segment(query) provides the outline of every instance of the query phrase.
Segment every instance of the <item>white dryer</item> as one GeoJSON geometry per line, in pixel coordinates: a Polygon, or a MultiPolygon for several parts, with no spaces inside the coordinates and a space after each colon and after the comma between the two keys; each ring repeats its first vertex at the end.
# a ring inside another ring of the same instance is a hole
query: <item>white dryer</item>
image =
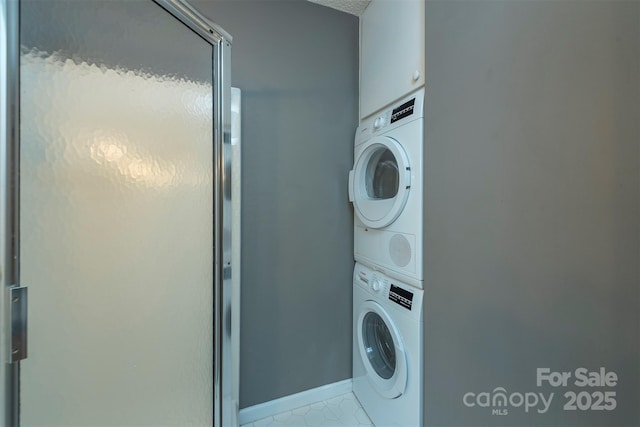
{"type": "Polygon", "coordinates": [[[423,291],[402,283],[360,264],[356,263],[354,271],[354,297],[353,392],[370,418],[377,427],[395,426],[410,427],[422,426],[423,342],[423,291]]]}
{"type": "Polygon", "coordinates": [[[423,226],[423,156],[424,88],[397,102],[397,104],[362,122],[356,132],[353,169],[349,174],[349,198],[353,203],[355,215],[354,228],[354,253],[356,261],[378,269],[388,275],[420,288],[423,286],[422,234],[423,226]]]}

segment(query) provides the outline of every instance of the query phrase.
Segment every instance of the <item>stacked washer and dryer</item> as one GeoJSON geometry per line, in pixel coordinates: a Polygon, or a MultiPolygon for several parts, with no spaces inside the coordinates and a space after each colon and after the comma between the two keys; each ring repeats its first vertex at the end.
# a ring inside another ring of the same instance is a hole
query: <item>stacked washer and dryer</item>
{"type": "Polygon", "coordinates": [[[390,108],[381,111],[361,123],[356,132],[353,169],[349,174],[349,198],[354,207],[354,255],[356,263],[353,278],[354,311],[353,316],[353,391],[364,409],[377,427],[392,426],[413,427],[422,425],[423,339],[423,161],[424,88],[400,100],[390,108]]]}

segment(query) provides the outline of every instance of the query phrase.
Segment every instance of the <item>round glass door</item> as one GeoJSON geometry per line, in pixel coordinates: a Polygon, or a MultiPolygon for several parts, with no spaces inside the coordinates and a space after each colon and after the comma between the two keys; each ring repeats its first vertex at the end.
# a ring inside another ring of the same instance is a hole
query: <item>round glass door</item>
{"type": "Polygon", "coordinates": [[[362,328],[364,349],[370,364],[378,375],[384,379],[388,379],[392,377],[396,369],[396,355],[395,348],[391,334],[383,319],[377,313],[369,312],[364,316],[362,328]]]}
{"type": "Polygon", "coordinates": [[[366,143],[357,159],[354,171],[353,190],[355,211],[361,221],[366,225],[373,228],[385,227],[397,219],[405,205],[408,197],[410,186],[410,169],[408,159],[402,147],[394,139],[387,137],[376,137],[366,143]]]}
{"type": "Polygon", "coordinates": [[[407,380],[407,372],[404,348],[398,332],[388,315],[381,306],[372,301],[366,301],[361,307],[357,330],[360,355],[366,370],[368,380],[379,393],[388,398],[396,398],[404,392],[407,380]]]}
{"type": "Polygon", "coordinates": [[[372,199],[384,200],[393,198],[397,195],[399,182],[399,176],[397,160],[389,149],[385,148],[379,148],[371,157],[367,166],[365,181],[367,195],[372,199]]]}

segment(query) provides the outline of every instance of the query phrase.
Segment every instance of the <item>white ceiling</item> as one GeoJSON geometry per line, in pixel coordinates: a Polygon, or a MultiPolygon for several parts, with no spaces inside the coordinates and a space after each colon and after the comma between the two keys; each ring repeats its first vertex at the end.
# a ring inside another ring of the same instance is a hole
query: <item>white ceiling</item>
{"type": "Polygon", "coordinates": [[[362,14],[370,2],[372,0],[309,0],[309,1],[345,12],[358,16],[362,14]]]}

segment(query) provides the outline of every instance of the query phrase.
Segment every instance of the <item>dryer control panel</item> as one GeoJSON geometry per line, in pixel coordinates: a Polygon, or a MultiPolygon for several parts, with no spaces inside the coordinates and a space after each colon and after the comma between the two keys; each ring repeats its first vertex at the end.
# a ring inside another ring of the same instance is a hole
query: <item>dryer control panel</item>
{"type": "Polygon", "coordinates": [[[385,133],[390,130],[424,116],[424,89],[421,89],[400,100],[394,105],[379,111],[361,122],[356,132],[355,145],[360,144],[376,135],[385,133]]]}
{"type": "Polygon", "coordinates": [[[397,107],[392,110],[390,123],[394,123],[399,120],[409,116],[413,115],[414,111],[415,102],[416,98],[414,97],[408,101],[397,107]]]}
{"type": "Polygon", "coordinates": [[[390,111],[388,111],[376,117],[373,121],[373,132],[374,132],[378,131],[387,126],[390,122],[392,120],[390,111]]]}

